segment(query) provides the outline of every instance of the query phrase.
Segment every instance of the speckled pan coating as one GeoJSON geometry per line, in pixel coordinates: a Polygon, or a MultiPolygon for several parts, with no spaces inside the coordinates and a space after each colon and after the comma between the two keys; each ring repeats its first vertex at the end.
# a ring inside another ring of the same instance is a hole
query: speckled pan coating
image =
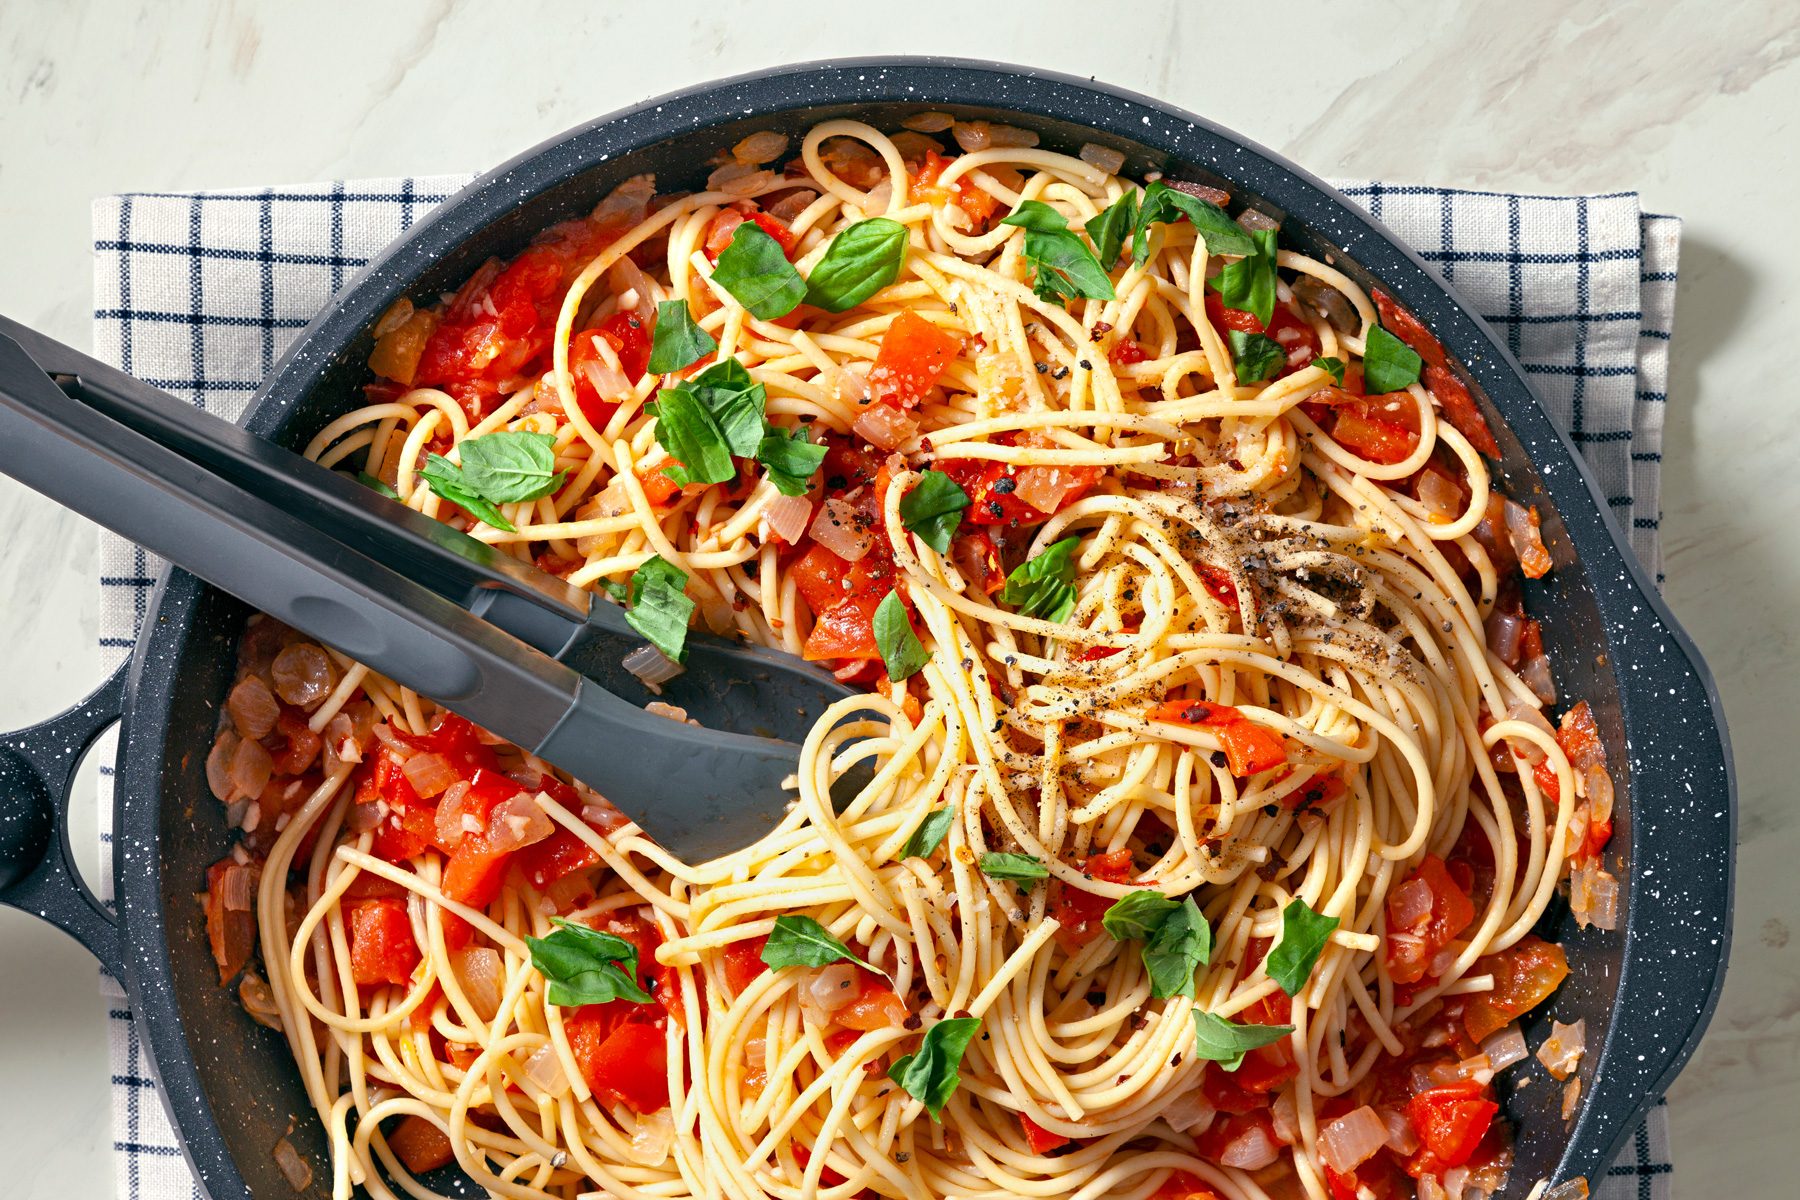
{"type": "MultiPolygon", "coordinates": [[[[1557,1117],[1562,1090],[1532,1061],[1508,1071],[1500,1089],[1521,1132],[1512,1196],[1524,1196],[1538,1178],[1595,1174],[1681,1066],[1706,1024],[1722,981],[1730,928],[1736,797],[1722,714],[1704,665],[1631,557],[1579,455],[1544,415],[1502,342],[1382,226],[1319,180],[1231,132],[1158,102],[1078,79],[1001,65],[937,59],[849,60],[781,68],[664,97],[566,133],[476,180],[355,279],[278,364],[246,419],[254,431],[295,447],[354,401],[371,343],[368,328],[396,297],[451,290],[487,255],[512,253],[545,224],[584,211],[624,176],[653,169],[664,188],[694,185],[702,158],[758,128],[798,132],[822,118],[852,115],[891,130],[906,114],[931,108],[999,118],[1037,130],[1047,146],[1071,151],[1092,139],[1127,153],[1129,174],[1154,169],[1219,185],[1284,220],[1284,241],[1325,256],[1365,284],[1378,280],[1434,329],[1485,401],[1505,454],[1500,476],[1511,495],[1539,506],[1557,570],[1527,594],[1534,611],[1554,613],[1545,635],[1564,695],[1594,702],[1621,802],[1609,866],[1625,883],[1625,918],[1619,931],[1578,930],[1557,910],[1539,928],[1566,944],[1575,974],[1526,1031],[1534,1048],[1551,1018],[1588,1020],[1590,1054],[1581,1069],[1585,1102],[1571,1129],[1557,1117]]],[[[251,1023],[217,985],[192,895],[232,838],[204,785],[203,761],[232,669],[232,642],[245,610],[176,572],[159,591],[134,667],[121,753],[116,858],[124,975],[189,1158],[213,1198],[290,1194],[269,1159],[269,1147],[294,1123],[293,1141],[315,1165],[315,1193],[330,1191],[323,1143],[278,1036],[251,1023]]]]}

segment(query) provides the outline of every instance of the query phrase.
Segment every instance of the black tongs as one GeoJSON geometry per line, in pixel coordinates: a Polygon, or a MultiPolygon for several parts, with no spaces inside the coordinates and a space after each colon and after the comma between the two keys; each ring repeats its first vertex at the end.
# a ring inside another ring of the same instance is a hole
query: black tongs
{"type": "MultiPolygon", "coordinates": [[[[0,471],[552,763],[606,796],[670,852],[694,862],[740,849],[768,831],[792,802],[799,745],[827,705],[854,693],[828,674],[782,653],[697,632],[690,636],[688,668],[654,695],[622,662],[646,641],[625,621],[623,610],[366,487],[0,316],[0,471]],[[657,698],[685,709],[698,727],[645,711],[642,704],[657,698]]],[[[869,777],[858,771],[833,790],[851,790],[869,777]]]]}

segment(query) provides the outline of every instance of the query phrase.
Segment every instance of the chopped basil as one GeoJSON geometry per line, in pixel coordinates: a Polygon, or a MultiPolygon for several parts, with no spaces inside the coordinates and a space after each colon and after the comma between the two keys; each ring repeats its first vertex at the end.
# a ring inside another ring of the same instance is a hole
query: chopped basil
{"type": "Polygon", "coordinates": [[[1181,906],[1179,902],[1154,889],[1139,889],[1114,902],[1102,916],[1102,925],[1106,932],[1116,940],[1148,939],[1167,916],[1181,906]]]}
{"type": "Polygon", "coordinates": [[[607,579],[600,579],[596,582],[600,590],[610,598],[622,606],[628,602],[629,596],[629,583],[607,579]]]}
{"type": "Polygon", "coordinates": [[[1141,265],[1148,258],[1148,231],[1153,223],[1171,223],[1184,215],[1190,220],[1211,255],[1250,255],[1257,249],[1248,232],[1217,205],[1169,186],[1165,181],[1158,180],[1151,183],[1145,191],[1133,230],[1133,261],[1141,265]]]}
{"type": "Polygon", "coordinates": [[[562,484],[565,474],[554,470],[553,436],[549,434],[517,431],[504,431],[465,439],[458,444],[463,485],[492,503],[510,503],[534,500],[553,492],[562,484]]]}
{"type": "Polygon", "coordinates": [[[1273,376],[1285,362],[1286,352],[1278,342],[1264,334],[1227,329],[1226,336],[1234,359],[1234,370],[1239,384],[1260,382],[1273,376]]]}
{"type": "Polygon", "coordinates": [[[833,936],[817,921],[809,917],[784,915],[777,918],[760,957],[765,964],[775,969],[793,966],[822,967],[837,961],[848,961],[880,974],[886,974],[855,954],[842,942],[833,936]]]}
{"type": "Polygon", "coordinates": [[[737,477],[733,457],[756,457],[765,433],[766,391],[735,358],[711,366],[692,379],[662,387],[655,402],[645,407],[657,420],[656,441],[679,462],[662,469],[677,484],[729,482],[737,477]]]}
{"type": "Polygon", "coordinates": [[[1418,380],[1422,364],[1420,355],[1394,335],[1377,324],[1369,329],[1362,360],[1366,395],[1377,395],[1406,388],[1418,380]]]}
{"type": "Polygon", "coordinates": [[[1048,877],[1050,871],[1040,860],[1032,856],[1003,852],[991,852],[983,855],[978,861],[978,869],[990,878],[1023,882],[1041,880],[1048,877]]]}
{"type": "Polygon", "coordinates": [[[902,848],[900,858],[929,857],[945,839],[954,819],[954,811],[946,807],[931,811],[914,831],[902,848]]]}
{"type": "Polygon", "coordinates": [[[1024,228],[1023,256],[1033,267],[1033,290],[1040,298],[1058,300],[1068,298],[1115,299],[1116,294],[1106,270],[1086,243],[1069,229],[1067,219],[1043,201],[1024,201],[1018,210],[1000,223],[1024,228]]]}
{"type": "Polygon", "coordinates": [[[736,227],[731,243],[719,254],[712,278],[755,316],[764,320],[774,320],[791,312],[807,296],[807,284],[787,258],[780,244],[754,221],[747,219],[736,227]]]}
{"type": "Polygon", "coordinates": [[[959,1084],[959,1067],[968,1047],[981,1027],[981,1020],[975,1017],[941,1019],[925,1032],[918,1051],[895,1062],[888,1072],[888,1077],[910,1094],[921,1101],[935,1122],[959,1084]]]}
{"type": "Polygon", "coordinates": [[[890,219],[877,217],[857,222],[833,238],[823,257],[811,271],[806,287],[806,301],[833,313],[839,313],[864,302],[897,279],[905,256],[909,235],[905,226],[890,219]]]}
{"type": "Polygon", "coordinates": [[[873,617],[873,636],[890,679],[897,681],[909,678],[932,660],[912,628],[899,592],[890,591],[878,605],[873,617]]]}
{"type": "Polygon", "coordinates": [[[922,473],[914,487],[900,499],[899,510],[903,525],[907,530],[915,533],[940,554],[946,553],[962,518],[962,513],[972,503],[965,489],[947,474],[936,470],[928,470],[922,473]]]}
{"type": "Polygon", "coordinates": [[[694,322],[687,304],[679,300],[659,302],[648,367],[651,372],[661,374],[681,370],[718,349],[718,343],[694,322]]]}
{"type": "Polygon", "coordinates": [[[1283,925],[1281,937],[1270,951],[1265,962],[1266,973],[1290,996],[1296,995],[1304,987],[1330,936],[1339,926],[1340,920],[1316,913],[1301,900],[1295,899],[1283,910],[1283,925]]]}
{"type": "Polygon", "coordinates": [[[1277,235],[1274,229],[1259,229],[1249,233],[1255,249],[1241,258],[1225,263],[1217,276],[1207,282],[1218,293],[1226,307],[1253,313],[1266,328],[1272,319],[1276,295],[1276,271],[1277,235]]]}
{"type": "Polygon", "coordinates": [[[1241,1067],[1244,1056],[1248,1051],[1275,1043],[1293,1032],[1294,1026],[1268,1026],[1239,1024],[1197,1008],[1194,1012],[1196,1031],[1196,1056],[1202,1059],[1218,1062],[1224,1071],[1233,1072],[1241,1067]]]}
{"type": "Polygon", "coordinates": [[[1346,365],[1342,360],[1335,357],[1316,357],[1310,365],[1324,370],[1330,375],[1337,386],[1342,387],[1345,379],[1346,365]]]}
{"type": "Polygon", "coordinates": [[[1110,270],[1116,262],[1125,243],[1130,237],[1138,216],[1137,192],[1128,190],[1120,199],[1085,223],[1084,230],[1095,246],[1097,258],[1102,268],[1110,270]]]}
{"type": "Polygon", "coordinates": [[[552,1006],[567,1007],[610,1002],[621,999],[648,1004],[652,997],[637,984],[638,950],[631,941],[555,916],[551,921],[560,928],[543,938],[526,938],[533,966],[548,982],[547,999],[552,1006]]]}
{"type": "Polygon", "coordinates": [[[1210,926],[1191,895],[1164,918],[1142,948],[1142,958],[1151,980],[1153,997],[1193,996],[1195,971],[1209,960],[1212,946],[1210,926]]]}
{"type": "Polygon", "coordinates": [[[1001,594],[1002,601],[1015,607],[1021,614],[1059,623],[1065,620],[1075,607],[1076,593],[1073,584],[1075,573],[1074,553],[1080,538],[1070,537],[1057,542],[1038,555],[1028,560],[1009,574],[1001,594]]]}
{"type": "Polygon", "coordinates": [[[466,485],[459,467],[440,455],[428,454],[425,463],[418,473],[433,493],[462,507],[478,519],[496,529],[507,532],[516,532],[515,527],[501,515],[495,506],[466,485]]]}
{"type": "Polygon", "coordinates": [[[812,444],[808,428],[801,426],[790,431],[769,423],[755,453],[756,460],[763,464],[771,481],[782,495],[799,496],[807,493],[812,475],[818,470],[828,450],[824,444],[812,444]]]}
{"type": "Polygon", "coordinates": [[[356,478],[364,486],[388,498],[398,500],[399,496],[395,489],[380,479],[365,471],[357,474],[356,478]]]}
{"type": "Polygon", "coordinates": [[[631,576],[628,590],[626,620],[667,657],[676,662],[685,662],[688,626],[696,604],[684,592],[688,577],[686,573],[657,555],[644,562],[631,576]]]}

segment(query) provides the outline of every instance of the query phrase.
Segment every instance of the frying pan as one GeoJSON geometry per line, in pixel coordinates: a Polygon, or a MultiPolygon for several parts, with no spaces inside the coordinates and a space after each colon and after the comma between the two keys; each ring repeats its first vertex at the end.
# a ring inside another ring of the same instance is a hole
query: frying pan
{"type": "MultiPolygon", "coordinates": [[[[1571,1124],[1559,1118],[1562,1088],[1531,1061],[1509,1070],[1500,1092],[1519,1133],[1509,1196],[1523,1197],[1537,1180],[1595,1177],[1687,1059],[1710,1017],[1723,979],[1731,926],[1736,791],[1722,710],[1706,667],[1633,558],[1580,454],[1546,417],[1502,341],[1393,235],[1323,182],[1240,136],[1166,104],[1089,81],[992,63],[920,58],[848,60],[783,67],[674,93],[590,123],[540,145],[469,184],[350,282],[277,364],[245,417],[249,430],[294,449],[359,400],[376,320],[396,298],[451,291],[487,257],[515,254],[538,229],[587,211],[624,177],[651,170],[664,190],[697,186],[710,155],[761,128],[797,135],[820,120],[850,116],[889,129],[920,110],[996,119],[1037,131],[1046,147],[1072,152],[1089,140],[1121,150],[1133,177],[1152,170],[1215,185],[1282,220],[1287,243],[1333,261],[1365,287],[1379,282],[1434,330],[1483,404],[1504,452],[1497,480],[1513,497],[1538,506],[1556,570],[1526,588],[1565,696],[1593,703],[1620,802],[1606,865],[1624,882],[1618,930],[1580,929],[1558,908],[1537,929],[1565,946],[1573,973],[1551,1002],[1525,1022],[1534,1046],[1554,1019],[1587,1021],[1582,1104],[1571,1124]]],[[[311,1194],[328,1195],[326,1148],[280,1035],[254,1024],[219,984],[193,895],[233,840],[203,772],[246,608],[178,570],[160,581],[132,662],[74,710],[0,741],[0,901],[34,911],[77,937],[125,984],[167,1108],[196,1176],[212,1199],[292,1194],[269,1154],[285,1133],[315,1169],[311,1194]],[[83,748],[122,714],[114,819],[116,915],[105,913],[68,865],[67,784],[83,748]]]]}

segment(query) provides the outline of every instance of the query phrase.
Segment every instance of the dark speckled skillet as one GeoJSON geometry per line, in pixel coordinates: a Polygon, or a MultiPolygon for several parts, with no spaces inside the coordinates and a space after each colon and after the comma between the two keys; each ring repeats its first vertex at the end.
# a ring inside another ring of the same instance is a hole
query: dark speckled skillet
{"type": "MultiPolygon", "coordinates": [[[[1086,81],[996,64],[904,58],[783,67],[670,95],[567,132],[473,182],[362,272],[301,336],[267,379],[246,419],[251,430],[294,448],[359,399],[374,321],[396,297],[452,290],[488,255],[511,255],[545,225],[587,211],[624,176],[654,170],[663,188],[694,187],[710,154],[761,128],[798,134],[821,119],[852,116],[887,128],[925,108],[1000,119],[1038,131],[1045,145],[1070,152],[1091,139],[1124,151],[1132,176],[1154,169],[1220,186],[1282,218],[1285,240],[1395,294],[1439,336],[1485,403],[1505,455],[1499,476],[1508,493],[1539,506],[1556,569],[1528,592],[1565,694],[1594,703],[1621,803],[1608,865],[1626,884],[1619,930],[1577,930],[1562,912],[1549,914],[1539,931],[1564,942],[1574,971],[1551,1005],[1527,1022],[1534,1047],[1553,1018],[1588,1023],[1582,1106],[1571,1126],[1558,1117],[1562,1089],[1531,1061],[1511,1070],[1501,1091],[1520,1132],[1511,1196],[1523,1197],[1537,1179],[1598,1175],[1646,1107],[1669,1085],[1703,1031],[1722,982],[1731,924],[1735,791],[1723,716],[1705,666],[1631,556],[1580,456],[1546,417],[1500,339],[1381,225],[1318,179],[1237,135],[1162,103],[1086,81]]],[[[286,1130],[315,1167],[314,1193],[329,1194],[323,1141],[279,1035],[252,1024],[218,982],[192,895],[233,838],[204,783],[203,763],[233,670],[233,643],[246,613],[237,602],[176,571],[161,583],[133,664],[77,709],[0,744],[0,900],[35,911],[79,937],[127,985],[170,1112],[194,1169],[213,1198],[290,1195],[269,1151],[286,1130]],[[104,915],[67,870],[66,779],[78,752],[122,710],[115,851],[118,916],[104,915]]]]}

